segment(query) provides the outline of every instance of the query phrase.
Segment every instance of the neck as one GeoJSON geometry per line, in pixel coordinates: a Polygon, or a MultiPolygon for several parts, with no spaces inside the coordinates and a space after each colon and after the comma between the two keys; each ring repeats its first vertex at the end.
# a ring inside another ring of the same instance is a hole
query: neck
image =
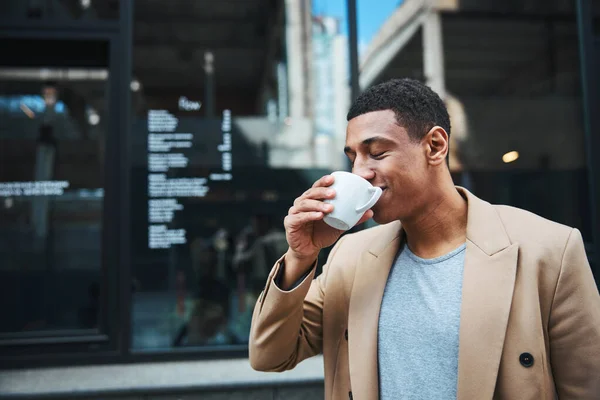
{"type": "Polygon", "coordinates": [[[450,184],[444,185],[426,202],[427,206],[414,217],[401,221],[406,235],[407,244],[413,253],[423,258],[434,258],[444,255],[465,243],[466,239],[467,211],[467,203],[450,181],[450,184]]]}

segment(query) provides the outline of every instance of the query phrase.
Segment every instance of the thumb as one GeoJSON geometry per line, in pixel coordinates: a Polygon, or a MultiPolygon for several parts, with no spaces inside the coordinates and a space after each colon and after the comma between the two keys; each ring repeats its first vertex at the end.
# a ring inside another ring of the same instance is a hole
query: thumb
{"type": "Polygon", "coordinates": [[[372,218],[374,214],[372,210],[367,210],[363,215],[356,225],[359,225],[363,223],[372,218]]]}

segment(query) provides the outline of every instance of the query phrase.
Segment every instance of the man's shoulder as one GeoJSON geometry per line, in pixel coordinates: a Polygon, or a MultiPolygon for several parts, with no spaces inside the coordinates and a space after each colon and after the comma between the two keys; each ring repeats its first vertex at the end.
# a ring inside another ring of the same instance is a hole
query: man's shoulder
{"type": "Polygon", "coordinates": [[[574,228],[568,226],[543,217],[526,210],[506,205],[493,205],[500,218],[511,241],[520,243],[525,245],[529,244],[547,247],[550,246],[557,246],[563,248],[574,228]]]}

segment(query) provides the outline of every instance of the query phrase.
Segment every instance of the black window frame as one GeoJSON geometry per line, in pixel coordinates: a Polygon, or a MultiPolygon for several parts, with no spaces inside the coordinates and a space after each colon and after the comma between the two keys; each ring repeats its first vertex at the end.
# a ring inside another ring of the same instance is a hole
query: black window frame
{"type": "Polygon", "coordinates": [[[130,99],[131,59],[131,25],[132,1],[120,1],[119,21],[33,21],[19,20],[9,21],[0,17],[0,39],[86,40],[105,41],[109,45],[107,107],[109,116],[105,138],[104,193],[102,219],[101,302],[100,328],[85,330],[65,330],[0,334],[0,366],[12,368],[53,365],[70,365],[86,363],[115,362],[128,353],[130,291],[129,268],[129,228],[128,224],[129,188],[128,168],[129,164],[130,99]]]}

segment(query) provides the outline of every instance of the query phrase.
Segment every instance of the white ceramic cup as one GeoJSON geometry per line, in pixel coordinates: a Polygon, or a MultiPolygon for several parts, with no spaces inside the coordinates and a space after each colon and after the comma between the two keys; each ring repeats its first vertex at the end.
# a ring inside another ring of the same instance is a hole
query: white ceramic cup
{"type": "Polygon", "coordinates": [[[330,174],[334,177],[334,184],[330,187],[336,191],[335,198],[325,200],[326,203],[331,203],[335,209],[324,217],[324,222],[337,229],[346,231],[354,227],[366,211],[370,209],[379,199],[382,193],[382,189],[371,185],[367,180],[355,174],[343,171],[337,171],[330,174]]]}

